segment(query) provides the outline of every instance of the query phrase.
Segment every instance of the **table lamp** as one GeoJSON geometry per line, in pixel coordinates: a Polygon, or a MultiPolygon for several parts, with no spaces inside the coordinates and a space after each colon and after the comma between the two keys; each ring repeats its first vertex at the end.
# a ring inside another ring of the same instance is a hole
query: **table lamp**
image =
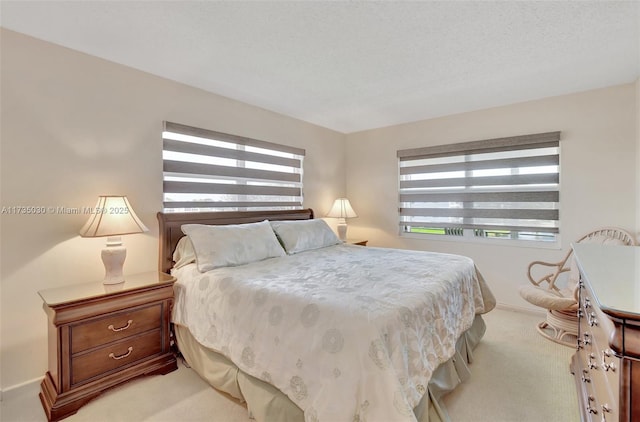
{"type": "Polygon", "coordinates": [[[337,225],[339,239],[344,241],[346,240],[347,226],[346,219],[349,218],[357,217],[357,215],[353,209],[348,199],[346,198],[339,198],[334,201],[334,203],[332,207],[326,216],[326,217],[339,218],[338,227],[337,225]]]}
{"type": "Polygon", "coordinates": [[[80,231],[81,237],[107,237],[106,247],[102,251],[101,255],[105,268],[104,284],[117,284],[125,281],[123,275],[123,266],[126,256],[126,248],[122,245],[121,235],[146,232],[148,229],[135,214],[126,196],[117,196],[105,195],[99,197],[96,207],[92,211],[92,215],[80,231]]]}

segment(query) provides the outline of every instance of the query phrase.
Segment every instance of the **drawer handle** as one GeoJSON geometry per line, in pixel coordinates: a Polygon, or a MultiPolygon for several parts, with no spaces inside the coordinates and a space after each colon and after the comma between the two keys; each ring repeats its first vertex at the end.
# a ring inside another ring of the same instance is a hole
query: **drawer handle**
{"type": "Polygon", "coordinates": [[[119,328],[115,328],[113,325],[109,325],[108,328],[110,330],[114,332],[124,331],[125,330],[129,328],[133,322],[133,320],[128,320],[127,324],[124,326],[119,328]]]}
{"type": "Polygon", "coordinates": [[[129,347],[127,352],[125,354],[117,356],[114,355],[114,353],[110,353],[108,356],[113,359],[115,360],[119,360],[127,357],[132,353],[133,349],[133,347],[129,347]]]}
{"type": "Polygon", "coordinates": [[[605,371],[609,371],[610,370],[615,373],[616,367],[616,366],[614,362],[608,363],[606,362],[606,358],[611,356],[611,352],[607,349],[603,350],[602,366],[605,371]]]}
{"type": "Polygon", "coordinates": [[[589,369],[597,369],[597,365],[592,361],[595,359],[595,355],[594,353],[590,353],[590,354],[588,357],[588,365],[589,369]]]}
{"type": "Polygon", "coordinates": [[[587,412],[592,414],[596,414],[598,413],[596,408],[591,407],[591,402],[596,400],[595,399],[593,396],[589,395],[588,398],[588,400],[586,408],[587,412]]]}
{"type": "Polygon", "coordinates": [[[578,337],[577,341],[578,347],[579,349],[583,348],[583,347],[591,344],[590,335],[589,333],[584,333],[584,339],[582,339],[578,337]]]}

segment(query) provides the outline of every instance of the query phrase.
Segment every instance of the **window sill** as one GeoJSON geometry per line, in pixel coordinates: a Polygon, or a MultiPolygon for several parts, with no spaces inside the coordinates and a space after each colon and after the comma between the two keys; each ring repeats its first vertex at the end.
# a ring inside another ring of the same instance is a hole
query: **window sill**
{"type": "Polygon", "coordinates": [[[550,249],[561,250],[561,244],[560,239],[553,242],[548,242],[525,240],[504,239],[496,238],[487,238],[460,236],[438,235],[410,233],[400,233],[398,237],[405,238],[429,241],[450,242],[457,242],[471,244],[481,244],[508,247],[516,247],[540,249],[550,249]]]}

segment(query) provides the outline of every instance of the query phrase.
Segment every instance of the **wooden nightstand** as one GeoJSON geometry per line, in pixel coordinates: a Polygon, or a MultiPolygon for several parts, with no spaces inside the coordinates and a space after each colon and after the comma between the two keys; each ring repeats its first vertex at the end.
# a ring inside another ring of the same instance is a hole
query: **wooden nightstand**
{"type": "Polygon", "coordinates": [[[346,243],[350,244],[363,246],[367,246],[368,240],[356,239],[348,239],[347,238],[346,243]]]}
{"type": "Polygon", "coordinates": [[[83,405],[107,389],[142,375],[165,374],[177,369],[176,359],[170,347],[170,319],[175,278],[164,273],[151,272],[127,276],[125,282],[117,285],[104,285],[100,282],[83,284],[39,291],[49,320],[48,337],[49,369],[42,382],[39,396],[49,421],[56,421],[75,413],[83,405]]]}

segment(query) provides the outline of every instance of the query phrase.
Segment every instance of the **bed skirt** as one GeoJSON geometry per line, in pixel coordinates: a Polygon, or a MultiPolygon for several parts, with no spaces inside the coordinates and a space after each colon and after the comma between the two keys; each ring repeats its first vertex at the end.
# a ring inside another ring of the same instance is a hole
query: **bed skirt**
{"type": "MultiPolygon", "coordinates": [[[[278,421],[289,422],[304,422],[303,411],[277,388],[238,369],[236,365],[224,356],[199,344],[186,327],[175,325],[175,331],[178,348],[189,366],[193,369],[208,383],[215,388],[245,403],[250,416],[258,422],[278,421]]],[[[414,411],[418,422],[446,422],[450,420],[442,400],[443,396],[469,377],[470,371],[468,366],[473,360],[472,352],[484,334],[486,327],[481,315],[476,315],[471,328],[462,334],[456,344],[456,352],[453,357],[439,366],[434,372],[424,396],[414,411]]]]}

